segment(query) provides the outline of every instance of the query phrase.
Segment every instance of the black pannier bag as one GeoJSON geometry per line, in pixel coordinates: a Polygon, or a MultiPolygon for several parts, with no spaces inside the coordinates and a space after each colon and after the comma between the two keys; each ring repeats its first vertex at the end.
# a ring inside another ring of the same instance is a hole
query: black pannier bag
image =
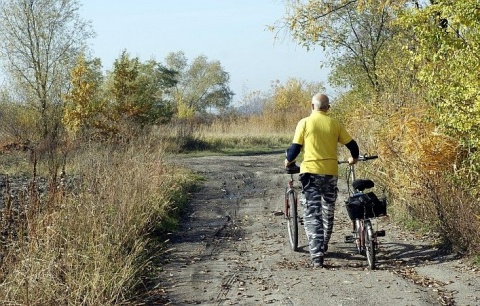
{"type": "Polygon", "coordinates": [[[346,203],[347,212],[351,220],[367,218],[373,218],[387,215],[386,214],[386,199],[379,200],[374,192],[370,192],[366,193],[358,193],[353,195],[349,197],[346,203]],[[364,214],[364,206],[365,208],[365,217],[364,214]]]}

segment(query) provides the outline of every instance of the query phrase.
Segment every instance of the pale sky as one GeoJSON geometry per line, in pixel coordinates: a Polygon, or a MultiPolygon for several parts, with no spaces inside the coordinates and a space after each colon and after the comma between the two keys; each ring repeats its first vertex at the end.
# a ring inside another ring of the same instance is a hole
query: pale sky
{"type": "Polygon", "coordinates": [[[204,55],[210,60],[218,60],[226,72],[230,73],[230,87],[235,93],[234,102],[238,101],[244,93],[259,90],[265,92],[269,90],[271,82],[278,79],[283,83],[291,77],[308,81],[322,82],[327,86],[327,76],[328,70],[320,68],[320,62],[324,59],[321,49],[308,51],[292,42],[288,36],[276,41],[274,33],[266,30],[267,26],[273,24],[284,15],[285,6],[282,0],[81,0],[82,6],[80,13],[81,17],[92,22],[92,26],[97,35],[91,42],[92,55],[100,58],[104,68],[110,70],[114,61],[124,49],[131,55],[145,61],[152,58],[162,63],[166,55],[171,52],[183,51],[189,61],[200,55],[204,55]]]}

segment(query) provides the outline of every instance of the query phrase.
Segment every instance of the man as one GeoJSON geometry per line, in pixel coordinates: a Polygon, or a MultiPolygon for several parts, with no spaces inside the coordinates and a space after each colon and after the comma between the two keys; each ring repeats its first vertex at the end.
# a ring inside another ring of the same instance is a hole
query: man
{"type": "Polygon", "coordinates": [[[285,162],[286,167],[292,165],[299,154],[303,150],[303,159],[300,170],[300,180],[302,184],[302,205],[304,209],[304,224],[309,243],[310,254],[314,267],[323,267],[323,260],[324,254],[327,250],[329,241],[333,230],[334,211],[337,194],[338,167],[337,154],[337,142],[347,146],[351,154],[348,162],[353,165],[358,161],[359,151],[358,145],[352,138],[339,121],[328,116],[326,112],[330,109],[329,98],[323,94],[315,94],[312,99],[311,107],[312,111],[311,115],[302,119],[298,122],[292,144],[287,151],[285,162]]]}

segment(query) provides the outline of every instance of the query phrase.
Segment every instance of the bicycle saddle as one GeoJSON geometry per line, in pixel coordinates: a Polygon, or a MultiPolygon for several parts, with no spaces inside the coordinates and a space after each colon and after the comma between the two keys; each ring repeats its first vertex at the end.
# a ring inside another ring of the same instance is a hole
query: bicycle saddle
{"type": "Polygon", "coordinates": [[[288,175],[289,174],[295,174],[300,173],[300,167],[295,164],[293,164],[289,166],[285,168],[285,169],[288,175]]]}
{"type": "Polygon", "coordinates": [[[372,188],[374,187],[374,183],[372,180],[368,179],[356,179],[352,184],[353,188],[360,191],[363,191],[368,188],[372,188]]]}

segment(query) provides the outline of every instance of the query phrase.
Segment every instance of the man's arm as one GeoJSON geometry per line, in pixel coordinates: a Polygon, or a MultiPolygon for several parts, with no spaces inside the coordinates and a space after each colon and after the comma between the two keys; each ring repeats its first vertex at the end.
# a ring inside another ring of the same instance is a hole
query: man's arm
{"type": "Polygon", "coordinates": [[[306,118],[302,118],[297,124],[291,146],[287,149],[286,153],[285,166],[286,167],[294,163],[296,158],[300,153],[304,142],[304,133],[306,125],[306,118]]]}
{"type": "Polygon", "coordinates": [[[292,143],[292,145],[287,149],[286,153],[285,166],[287,166],[295,162],[296,157],[300,154],[302,146],[302,145],[294,143],[292,143]]]}
{"type": "Polygon", "coordinates": [[[358,161],[359,153],[359,149],[358,145],[355,140],[352,139],[351,141],[346,144],[346,147],[349,149],[352,159],[349,159],[349,164],[354,164],[358,161]]]}

